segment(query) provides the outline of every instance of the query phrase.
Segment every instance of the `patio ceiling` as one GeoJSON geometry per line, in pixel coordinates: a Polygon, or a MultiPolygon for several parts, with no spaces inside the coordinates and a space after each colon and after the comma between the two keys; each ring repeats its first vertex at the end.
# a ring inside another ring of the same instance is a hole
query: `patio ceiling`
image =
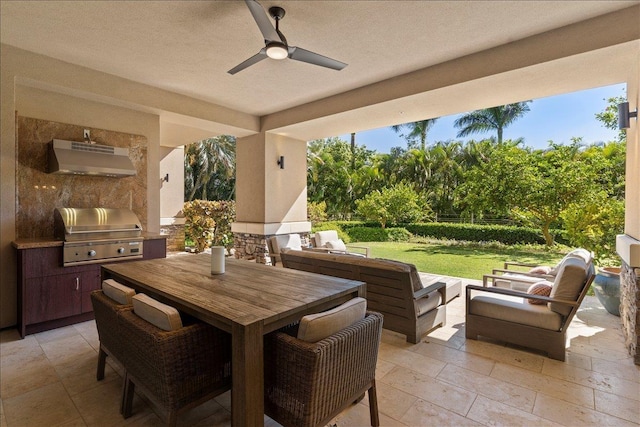
{"type": "Polygon", "coordinates": [[[348,67],[339,72],[291,60],[281,61],[265,60],[233,76],[226,71],[256,53],[263,47],[262,36],[243,1],[171,2],[113,2],[109,1],[63,2],[2,1],[1,12],[1,39],[2,43],[260,117],[271,116],[272,128],[303,140],[426,118],[530,98],[536,93],[537,97],[623,81],[628,55],[637,54],[637,42],[631,50],[620,47],[593,52],[570,61],[555,61],[515,73],[501,73],[478,80],[476,84],[452,85],[448,88],[377,99],[355,105],[349,109],[303,115],[297,120],[281,120],[283,112],[347,96],[360,88],[383,91],[387,88],[381,83],[470,55],[636,5],[640,1],[263,1],[265,9],[278,4],[287,10],[280,28],[290,43],[348,63],[348,67]],[[582,67],[581,78],[564,78],[568,66],[575,70],[576,64],[582,67]],[[520,91],[514,91],[527,73],[530,78],[520,91]],[[488,83],[506,91],[486,91],[488,83]]]}

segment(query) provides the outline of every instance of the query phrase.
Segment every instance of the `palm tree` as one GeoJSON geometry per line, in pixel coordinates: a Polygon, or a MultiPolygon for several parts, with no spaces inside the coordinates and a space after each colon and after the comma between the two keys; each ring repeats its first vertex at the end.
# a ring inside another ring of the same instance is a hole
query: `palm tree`
{"type": "Polygon", "coordinates": [[[235,138],[230,136],[223,135],[216,137],[205,139],[189,145],[186,149],[185,156],[185,193],[187,201],[193,200],[196,196],[203,200],[208,200],[207,189],[208,191],[210,181],[220,174],[222,179],[232,179],[235,172],[235,138]]]}
{"type": "Polygon", "coordinates": [[[525,114],[526,112],[530,111],[528,104],[533,101],[526,101],[473,111],[466,114],[457,119],[454,123],[455,128],[461,128],[456,137],[464,137],[472,134],[483,133],[495,130],[497,133],[497,143],[502,145],[503,137],[503,130],[525,114]]]}
{"type": "Polygon", "coordinates": [[[424,151],[426,146],[427,140],[427,135],[428,131],[432,128],[437,120],[437,118],[427,119],[415,122],[411,122],[392,126],[391,127],[396,133],[400,133],[404,129],[409,130],[409,134],[403,135],[408,141],[412,141],[419,138],[420,142],[420,149],[424,151]]]}

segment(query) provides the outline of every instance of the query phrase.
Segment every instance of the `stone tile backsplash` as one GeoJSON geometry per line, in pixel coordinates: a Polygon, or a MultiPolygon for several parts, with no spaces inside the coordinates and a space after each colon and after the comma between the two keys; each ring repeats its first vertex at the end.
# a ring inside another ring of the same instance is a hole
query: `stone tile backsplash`
{"type": "Polygon", "coordinates": [[[130,208],[135,212],[145,230],[147,225],[147,140],[144,136],[91,128],[19,116],[16,146],[16,239],[29,238],[53,237],[53,210],[59,207],[72,207],[81,208],[94,207],[117,208],[130,208]],[[53,139],[83,141],[83,129],[91,129],[91,139],[98,144],[128,148],[130,157],[137,171],[135,176],[123,178],[99,177],[76,175],[60,175],[48,174],[48,143],[53,139]]]}

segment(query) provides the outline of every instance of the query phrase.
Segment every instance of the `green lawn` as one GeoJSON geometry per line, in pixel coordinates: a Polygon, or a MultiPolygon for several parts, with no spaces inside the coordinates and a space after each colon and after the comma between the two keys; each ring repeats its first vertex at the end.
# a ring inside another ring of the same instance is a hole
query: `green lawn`
{"type": "Polygon", "coordinates": [[[378,242],[357,243],[358,245],[371,247],[370,257],[391,259],[414,264],[422,272],[481,280],[483,275],[490,273],[493,268],[502,268],[504,261],[518,261],[534,263],[541,265],[554,265],[563,257],[563,253],[549,252],[533,249],[508,247],[500,248],[489,247],[485,248],[429,243],[378,242]]]}

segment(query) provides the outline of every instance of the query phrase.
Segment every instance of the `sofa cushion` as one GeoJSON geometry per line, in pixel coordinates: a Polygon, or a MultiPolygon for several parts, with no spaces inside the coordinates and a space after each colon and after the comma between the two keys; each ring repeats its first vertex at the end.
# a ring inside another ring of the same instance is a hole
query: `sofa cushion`
{"type": "Polygon", "coordinates": [[[325,245],[328,249],[338,250],[342,251],[346,251],[346,246],[343,240],[339,239],[335,240],[327,241],[325,245]]]}
{"type": "Polygon", "coordinates": [[[300,321],[297,338],[307,342],[316,342],[328,337],[364,318],[366,313],[366,299],[357,297],[331,310],[319,313],[304,316],[300,321]]]}
{"type": "MultiPolygon", "coordinates": [[[[546,281],[541,281],[531,285],[527,291],[527,293],[531,295],[546,296],[550,296],[552,288],[552,283],[545,280],[546,281]]],[[[546,301],[533,299],[527,299],[528,303],[533,304],[540,305],[544,305],[548,303],[546,301]]]]}
{"type": "Polygon", "coordinates": [[[320,231],[315,232],[314,238],[316,247],[327,247],[326,244],[329,241],[335,241],[339,239],[338,235],[336,230],[326,230],[320,231]]]}
{"type": "Polygon", "coordinates": [[[132,298],[135,294],[135,290],[120,283],[112,279],[107,279],[102,282],[102,288],[103,292],[106,296],[120,304],[127,305],[132,305],[132,298]]]}
{"type": "Polygon", "coordinates": [[[273,248],[275,253],[279,253],[285,248],[293,250],[302,250],[301,239],[300,234],[284,234],[270,237],[273,248]]]}
{"type": "MultiPolygon", "coordinates": [[[[579,257],[571,257],[564,260],[558,270],[553,286],[550,297],[553,298],[571,301],[576,301],[586,281],[588,269],[589,266],[585,263],[584,259],[579,257]]],[[[550,302],[549,307],[551,310],[565,316],[569,314],[572,308],[566,305],[550,302]]]]}
{"type": "Polygon", "coordinates": [[[581,248],[577,248],[567,253],[561,260],[558,264],[551,268],[549,274],[555,276],[559,273],[560,268],[567,259],[572,258],[576,258],[581,259],[588,265],[592,263],[593,259],[593,254],[589,251],[585,249],[581,248]]]}
{"type": "Polygon", "coordinates": [[[500,278],[492,280],[495,287],[506,288],[526,292],[531,285],[536,283],[540,281],[540,277],[534,277],[516,273],[504,273],[500,278]]]}
{"type": "Polygon", "coordinates": [[[526,303],[523,298],[499,295],[491,296],[480,295],[472,298],[469,303],[469,313],[475,315],[497,319],[554,331],[558,331],[562,323],[562,316],[551,310],[545,305],[534,305],[526,303]]]}
{"type": "Polygon", "coordinates": [[[442,294],[438,291],[433,291],[425,296],[414,301],[416,312],[418,317],[424,314],[429,312],[439,306],[442,302],[442,294]]]}
{"type": "Polygon", "coordinates": [[[178,310],[173,307],[162,303],[142,293],[139,293],[132,298],[134,313],[143,319],[157,327],[166,331],[176,330],[182,328],[182,322],[178,310]]]}

